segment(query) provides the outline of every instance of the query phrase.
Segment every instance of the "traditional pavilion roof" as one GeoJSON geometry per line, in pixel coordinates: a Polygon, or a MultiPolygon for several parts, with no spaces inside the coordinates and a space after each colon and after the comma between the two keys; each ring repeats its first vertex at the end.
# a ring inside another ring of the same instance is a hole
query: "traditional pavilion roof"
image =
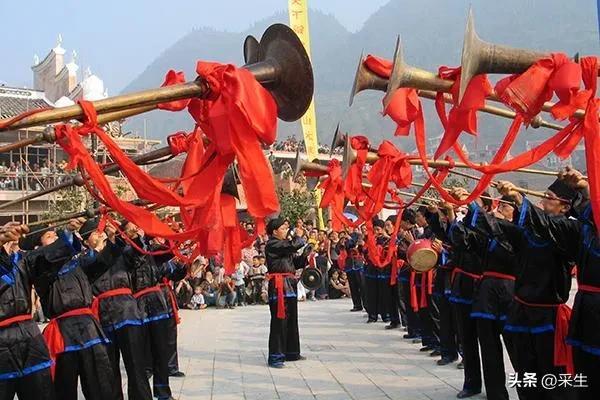
{"type": "Polygon", "coordinates": [[[46,99],[43,92],[35,90],[0,86],[0,118],[8,118],[13,117],[24,112],[36,109],[52,107],[52,103],[46,99]]]}

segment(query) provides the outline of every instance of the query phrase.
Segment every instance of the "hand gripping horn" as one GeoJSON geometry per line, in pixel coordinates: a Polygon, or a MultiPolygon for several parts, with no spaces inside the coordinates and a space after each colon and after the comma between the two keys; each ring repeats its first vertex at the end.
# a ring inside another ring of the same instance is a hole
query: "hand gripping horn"
{"type": "MultiPolygon", "coordinates": [[[[314,84],[312,69],[309,58],[301,41],[290,28],[282,24],[274,24],[269,27],[261,37],[260,46],[260,61],[243,67],[250,71],[261,84],[270,91],[278,106],[278,117],[285,121],[295,121],[303,115],[308,107],[313,96],[314,84]]],[[[210,93],[211,89],[209,85],[201,76],[190,82],[113,97],[92,102],[98,113],[107,113],[135,107],[149,106],[186,98],[206,98],[210,93]]],[[[43,125],[83,117],[82,109],[77,105],[39,112],[12,124],[9,129],[14,130],[39,125],[43,125]]]]}

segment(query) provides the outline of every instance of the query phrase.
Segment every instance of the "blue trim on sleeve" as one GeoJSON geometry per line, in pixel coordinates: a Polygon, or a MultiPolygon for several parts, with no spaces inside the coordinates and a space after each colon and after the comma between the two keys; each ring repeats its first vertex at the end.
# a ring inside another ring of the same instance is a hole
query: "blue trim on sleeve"
{"type": "Polygon", "coordinates": [[[0,381],[5,380],[20,378],[51,367],[53,362],[51,360],[36,364],[32,366],[24,368],[22,371],[18,371],[0,374],[0,381]]]}
{"type": "Polygon", "coordinates": [[[488,248],[488,252],[493,252],[496,248],[498,244],[498,243],[496,239],[492,239],[489,243],[488,248]]]}
{"type": "Polygon", "coordinates": [[[555,329],[553,324],[550,324],[533,327],[518,325],[506,324],[504,328],[505,331],[515,333],[525,333],[538,334],[548,332],[553,332],[555,329]]]}
{"type": "Polygon", "coordinates": [[[527,198],[524,198],[523,201],[519,217],[518,224],[519,227],[523,227],[525,220],[527,212],[529,206],[529,202],[527,198]]]}
{"type": "MultiPolygon", "coordinates": [[[[479,214],[479,207],[473,209],[473,215],[470,222],[470,226],[473,228],[476,225],[479,214]]],[[[470,209],[471,207],[472,202],[469,206],[470,209]]]]}
{"type": "Polygon", "coordinates": [[[59,276],[63,276],[74,270],[78,265],[78,260],[76,259],[72,259],[59,270],[58,275],[59,276]]]}

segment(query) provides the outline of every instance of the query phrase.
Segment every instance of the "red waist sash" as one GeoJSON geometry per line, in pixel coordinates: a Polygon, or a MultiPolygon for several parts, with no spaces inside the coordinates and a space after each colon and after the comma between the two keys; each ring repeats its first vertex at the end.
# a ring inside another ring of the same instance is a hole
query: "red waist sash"
{"type": "Polygon", "coordinates": [[[133,296],[137,299],[147,294],[157,292],[162,293],[162,288],[164,287],[168,288],[169,298],[173,311],[173,315],[177,323],[181,321],[178,312],[177,303],[174,295],[169,284],[163,282],[163,283],[153,286],[146,288],[135,293],[133,296]]]}
{"type": "Polygon", "coordinates": [[[433,269],[428,271],[421,273],[420,298],[421,299],[417,300],[416,273],[413,269],[410,273],[409,285],[410,291],[410,300],[411,306],[416,313],[420,308],[425,308],[428,306],[427,295],[431,295],[433,290],[433,269]]]}
{"type": "Polygon", "coordinates": [[[5,328],[10,326],[16,323],[25,321],[32,320],[32,316],[29,314],[24,314],[15,316],[2,320],[0,320],[0,328],[5,328]]]}
{"type": "Polygon", "coordinates": [[[554,366],[564,366],[567,373],[573,375],[575,372],[573,358],[572,347],[566,343],[566,339],[568,332],[569,322],[571,315],[571,308],[565,304],[551,304],[529,303],[516,296],[513,298],[520,303],[531,307],[552,308],[556,308],[556,330],[554,340],[554,366]]]}
{"type": "Polygon", "coordinates": [[[492,277],[500,279],[515,281],[516,279],[514,276],[497,272],[491,271],[485,271],[487,272],[483,272],[483,277],[492,277]]]}
{"type": "Polygon", "coordinates": [[[72,310],[64,313],[56,317],[51,319],[49,323],[44,330],[43,333],[44,338],[48,347],[50,358],[52,361],[51,372],[53,378],[54,376],[56,359],[57,355],[63,352],[65,347],[64,340],[58,322],[61,319],[77,316],[88,315],[95,318],[95,315],[91,308],[86,307],[72,310]]]}
{"type": "Polygon", "coordinates": [[[173,315],[177,324],[181,323],[180,317],[178,311],[177,300],[171,285],[170,284],[167,278],[163,278],[163,283],[159,284],[159,287],[164,288],[167,290],[167,294],[173,310],[173,315]]]}
{"type": "Polygon", "coordinates": [[[100,301],[107,298],[123,295],[132,295],[133,293],[131,289],[127,288],[119,288],[104,292],[95,297],[92,303],[91,308],[95,315],[99,320],[100,316],[99,311],[100,301]]]}
{"type": "Polygon", "coordinates": [[[471,273],[463,270],[457,267],[455,267],[452,271],[451,278],[451,282],[453,282],[457,274],[460,274],[468,276],[476,280],[482,279],[481,278],[482,276],[477,274],[471,273]]]}
{"type": "Polygon", "coordinates": [[[284,297],[284,278],[289,277],[295,278],[295,274],[291,273],[270,273],[265,276],[267,280],[275,279],[274,285],[277,292],[277,313],[276,315],[278,319],[285,319],[286,317],[284,297]]]}

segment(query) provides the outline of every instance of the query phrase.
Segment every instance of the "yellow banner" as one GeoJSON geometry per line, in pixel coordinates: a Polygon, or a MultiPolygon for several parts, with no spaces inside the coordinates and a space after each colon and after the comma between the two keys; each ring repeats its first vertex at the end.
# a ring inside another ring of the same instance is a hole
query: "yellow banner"
{"type": "MultiPolygon", "coordinates": [[[[303,44],[310,58],[311,55],[310,46],[310,40],[308,18],[308,0],[288,0],[289,8],[289,14],[290,26],[298,36],[303,44]]],[[[311,161],[318,157],[318,144],[316,118],[315,109],[313,100],[304,116],[301,118],[301,122],[308,160],[311,161]]],[[[324,226],[323,220],[322,210],[318,207],[318,219],[319,226],[322,230],[324,226]]],[[[320,203],[321,195],[320,191],[317,191],[317,204],[320,203]]]]}

